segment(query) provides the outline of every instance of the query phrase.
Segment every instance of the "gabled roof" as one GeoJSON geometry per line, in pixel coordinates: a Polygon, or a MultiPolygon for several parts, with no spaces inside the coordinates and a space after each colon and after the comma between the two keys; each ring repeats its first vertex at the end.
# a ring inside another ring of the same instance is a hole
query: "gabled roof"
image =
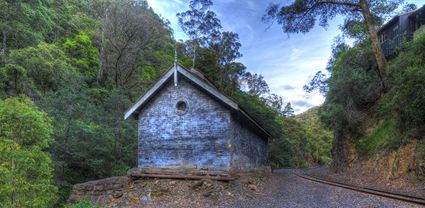
{"type": "Polygon", "coordinates": [[[186,69],[181,65],[179,63],[175,63],[165,74],[165,75],[156,82],[153,87],[148,90],[124,115],[124,120],[132,116],[137,117],[142,109],[166,84],[170,80],[174,77],[174,84],[177,85],[178,80],[177,76],[183,76],[194,84],[199,88],[237,114],[237,117],[245,123],[246,121],[249,126],[254,128],[254,131],[260,134],[267,139],[272,135],[267,131],[260,125],[251,117],[247,113],[241,109],[237,103],[222,93],[209,81],[205,77],[201,72],[194,70],[190,71],[186,69]]]}
{"type": "Polygon", "coordinates": [[[398,21],[399,18],[403,16],[409,16],[425,8],[425,5],[423,6],[422,7],[415,10],[409,11],[410,12],[405,12],[398,14],[392,18],[387,22],[379,28],[378,33],[381,33],[383,30],[388,29],[386,28],[395,22],[398,21]]]}
{"type": "Polygon", "coordinates": [[[412,12],[413,13],[409,15],[409,18],[417,15],[424,17],[425,17],[425,3],[422,7],[417,9],[412,12]]]}

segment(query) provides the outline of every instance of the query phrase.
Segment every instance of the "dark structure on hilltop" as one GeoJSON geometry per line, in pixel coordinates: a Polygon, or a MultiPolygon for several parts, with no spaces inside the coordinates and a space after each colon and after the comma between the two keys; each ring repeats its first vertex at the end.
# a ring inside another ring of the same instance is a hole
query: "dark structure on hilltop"
{"type": "Polygon", "coordinates": [[[125,120],[131,116],[138,119],[138,165],[139,169],[148,168],[167,168],[179,169],[187,168],[226,171],[233,172],[260,169],[267,166],[267,145],[270,134],[238,106],[235,102],[224,95],[199,72],[195,70],[187,70],[176,62],[173,67],[132,107],[125,114],[125,120]]]}
{"type": "Polygon", "coordinates": [[[378,35],[380,39],[382,49],[386,57],[388,58],[394,55],[397,49],[401,46],[403,42],[408,41],[415,37],[418,33],[425,31],[425,4],[423,7],[414,11],[398,15],[394,17],[388,22],[384,25],[381,28],[378,32],[378,35]]]}

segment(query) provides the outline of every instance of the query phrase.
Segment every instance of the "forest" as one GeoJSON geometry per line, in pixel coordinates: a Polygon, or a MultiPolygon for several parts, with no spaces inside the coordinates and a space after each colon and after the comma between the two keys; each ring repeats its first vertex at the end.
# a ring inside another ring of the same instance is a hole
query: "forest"
{"type": "MultiPolygon", "coordinates": [[[[224,30],[220,20],[211,8],[213,4],[210,0],[190,0],[189,10],[177,14],[179,24],[190,40],[175,40],[169,21],[154,12],[147,2],[142,0],[0,0],[0,170],[0,207],[67,207],[66,202],[74,184],[114,176],[126,175],[129,169],[136,166],[137,142],[137,122],[133,119],[123,120],[124,112],[160,78],[173,64],[175,58],[185,67],[198,69],[222,92],[234,100],[251,116],[271,133],[272,137],[269,142],[269,162],[273,169],[288,167],[309,167],[326,164],[339,172],[351,164],[349,150],[354,149],[360,159],[366,159],[380,152],[390,152],[414,141],[418,143],[417,152],[417,166],[411,167],[421,181],[425,178],[425,128],[425,33],[419,34],[405,41],[392,57],[385,59],[380,53],[375,30],[391,17],[403,1],[371,1],[370,9],[360,0],[360,5],[316,5],[313,0],[295,2],[288,6],[270,5],[262,19],[266,22],[275,20],[285,33],[307,33],[317,24],[327,28],[331,19],[338,15],[347,17],[340,27],[343,35],[336,38],[326,69],[319,71],[304,87],[305,91],[322,93],[326,98],[324,104],[297,115],[289,102],[271,91],[264,77],[240,62],[242,45],[236,32],[224,30]],[[360,14],[359,10],[372,12],[368,15],[360,14]]],[[[415,5],[407,4],[401,12],[409,12],[417,9],[415,5]]]]}
{"type": "Polygon", "coordinates": [[[0,29],[1,33],[0,72],[0,207],[58,207],[64,205],[74,184],[112,176],[126,175],[127,170],[136,165],[137,135],[137,121],[123,119],[124,112],[173,64],[175,51],[179,62],[188,68],[194,67],[202,72],[224,93],[238,102],[246,111],[271,132],[273,137],[270,143],[270,162],[273,167],[305,167],[317,164],[330,164],[333,134],[318,117],[321,106],[300,115],[295,115],[290,103],[284,103],[282,97],[271,93],[262,75],[251,73],[238,59],[242,56],[238,34],[231,31],[224,31],[216,14],[211,10],[209,1],[192,1],[188,11],[177,14],[182,28],[191,39],[187,41],[175,40],[168,21],[155,14],[146,1],[132,0],[30,0],[0,0],[0,29]]]}

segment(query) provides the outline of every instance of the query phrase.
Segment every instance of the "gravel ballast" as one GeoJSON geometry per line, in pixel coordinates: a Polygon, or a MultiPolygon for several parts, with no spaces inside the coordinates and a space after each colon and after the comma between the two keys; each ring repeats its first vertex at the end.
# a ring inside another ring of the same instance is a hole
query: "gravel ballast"
{"type": "Polygon", "coordinates": [[[301,170],[279,170],[276,171],[273,179],[269,185],[267,191],[263,197],[256,198],[255,200],[236,201],[229,207],[344,207],[348,208],[353,207],[398,207],[414,208],[421,206],[381,197],[371,195],[345,189],[317,183],[300,178],[291,173],[298,172],[301,170]]]}

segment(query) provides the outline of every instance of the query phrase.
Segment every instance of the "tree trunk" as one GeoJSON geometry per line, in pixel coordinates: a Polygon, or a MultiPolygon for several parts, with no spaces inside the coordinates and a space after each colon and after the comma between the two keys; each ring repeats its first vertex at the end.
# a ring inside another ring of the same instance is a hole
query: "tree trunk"
{"type": "Polygon", "coordinates": [[[13,207],[15,199],[15,190],[16,184],[15,175],[16,177],[15,169],[15,165],[13,157],[12,156],[11,165],[11,170],[13,174],[12,178],[13,176],[12,182],[14,189],[13,187],[12,193],[10,193],[9,197],[10,203],[12,206],[13,207]]]}
{"type": "Polygon", "coordinates": [[[5,65],[7,61],[6,53],[7,47],[7,33],[4,29],[2,32],[3,39],[2,40],[2,48],[0,52],[1,59],[2,63],[3,64],[5,65]]]}
{"type": "Polygon", "coordinates": [[[340,172],[344,170],[348,165],[348,156],[346,143],[346,139],[342,132],[338,130],[336,130],[335,135],[335,140],[331,151],[333,162],[332,160],[331,169],[335,172],[340,172]]]}
{"type": "Polygon", "coordinates": [[[100,51],[100,63],[99,70],[97,76],[97,83],[99,84],[103,76],[103,68],[105,65],[105,29],[107,24],[108,18],[108,7],[105,11],[105,16],[102,22],[101,36],[100,51]]]}
{"type": "Polygon", "coordinates": [[[374,50],[375,57],[378,67],[378,74],[380,78],[382,87],[385,92],[386,88],[386,87],[384,79],[387,71],[388,66],[387,61],[383,52],[381,46],[380,42],[378,38],[377,32],[374,25],[372,16],[370,12],[369,6],[366,0],[360,0],[360,5],[363,11],[363,14],[368,27],[368,32],[370,36],[371,41],[373,50],[374,50]]]}

